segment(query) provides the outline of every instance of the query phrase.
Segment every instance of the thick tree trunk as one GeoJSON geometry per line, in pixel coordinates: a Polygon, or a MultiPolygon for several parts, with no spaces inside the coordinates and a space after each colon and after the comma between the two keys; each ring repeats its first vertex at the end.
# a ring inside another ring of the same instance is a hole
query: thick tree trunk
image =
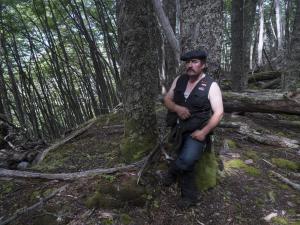
{"type": "Polygon", "coordinates": [[[245,89],[247,85],[247,74],[244,73],[244,58],[245,54],[244,53],[245,49],[244,40],[244,0],[233,0],[232,3],[231,27],[231,41],[232,45],[231,52],[232,56],[231,67],[231,80],[232,90],[236,91],[240,91],[245,89]]]}
{"type": "Polygon", "coordinates": [[[151,1],[131,0],[118,1],[118,26],[120,54],[120,66],[121,76],[123,80],[123,100],[125,108],[125,135],[122,146],[122,152],[126,161],[134,161],[140,158],[151,150],[156,143],[157,138],[155,108],[155,101],[158,84],[158,69],[153,59],[156,55],[155,48],[148,46],[154,46],[155,34],[157,27],[156,20],[153,13],[151,1]]]}
{"type": "Polygon", "coordinates": [[[244,93],[236,92],[224,92],[223,95],[224,106],[225,112],[253,112],[276,113],[282,113],[289,114],[300,115],[300,93],[279,93],[276,91],[258,91],[254,92],[242,92],[244,93]]]}
{"type": "Polygon", "coordinates": [[[222,12],[223,4],[221,0],[212,1],[206,0],[201,1],[195,0],[181,0],[180,3],[181,11],[181,15],[180,19],[181,23],[180,31],[181,37],[181,48],[182,52],[186,52],[191,50],[200,49],[206,50],[208,53],[208,69],[212,76],[218,79],[220,74],[221,52],[221,48],[223,20],[222,12]]]}

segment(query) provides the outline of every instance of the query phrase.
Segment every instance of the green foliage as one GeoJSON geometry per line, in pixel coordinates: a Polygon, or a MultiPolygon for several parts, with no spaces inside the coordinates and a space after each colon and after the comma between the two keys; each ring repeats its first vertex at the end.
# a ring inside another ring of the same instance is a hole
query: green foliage
{"type": "Polygon", "coordinates": [[[260,175],[260,171],[256,168],[251,166],[246,165],[242,160],[238,159],[233,159],[235,160],[231,160],[225,163],[225,168],[229,168],[240,169],[244,170],[244,171],[253,176],[257,176],[260,175]]]}
{"type": "Polygon", "coordinates": [[[272,158],[272,163],[276,165],[276,166],[280,168],[287,169],[295,171],[300,169],[300,163],[298,163],[288,160],[280,158],[272,158]]]}

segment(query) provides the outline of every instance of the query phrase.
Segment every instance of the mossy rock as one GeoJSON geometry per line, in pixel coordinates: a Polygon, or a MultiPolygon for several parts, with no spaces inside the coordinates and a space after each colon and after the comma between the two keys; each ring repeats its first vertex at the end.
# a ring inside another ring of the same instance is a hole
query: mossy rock
{"type": "Polygon", "coordinates": [[[217,177],[218,165],[214,151],[210,150],[206,150],[201,157],[195,168],[196,172],[196,183],[199,190],[203,191],[213,187],[216,186],[217,182],[217,177]]]}
{"type": "Polygon", "coordinates": [[[279,225],[288,225],[289,223],[287,219],[283,217],[273,217],[271,221],[276,224],[279,225]]]}
{"type": "Polygon", "coordinates": [[[300,163],[295,162],[288,160],[280,158],[272,158],[272,163],[276,165],[276,166],[280,168],[287,169],[291,170],[296,171],[300,169],[300,163]]]}
{"type": "Polygon", "coordinates": [[[136,180],[128,178],[129,179],[120,183],[119,182],[111,183],[101,183],[97,190],[91,197],[86,200],[86,204],[88,208],[121,208],[127,205],[134,206],[144,206],[146,202],[146,189],[141,186],[136,184],[136,180]]]}
{"type": "Polygon", "coordinates": [[[235,160],[231,160],[225,163],[225,168],[227,169],[232,168],[237,169],[241,169],[243,170],[250,175],[255,176],[259,176],[261,171],[256,168],[245,164],[242,160],[238,159],[233,159],[235,160]]]}

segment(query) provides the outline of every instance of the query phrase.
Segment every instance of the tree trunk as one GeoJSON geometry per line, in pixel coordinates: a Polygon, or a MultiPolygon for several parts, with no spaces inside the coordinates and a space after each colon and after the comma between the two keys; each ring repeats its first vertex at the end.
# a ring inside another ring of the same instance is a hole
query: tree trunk
{"type": "Polygon", "coordinates": [[[155,109],[155,101],[158,84],[158,69],[153,60],[156,54],[154,48],[148,46],[154,46],[153,40],[155,40],[154,33],[157,25],[153,12],[151,1],[131,0],[124,0],[117,3],[118,26],[120,55],[120,70],[123,81],[123,100],[125,108],[125,136],[121,147],[123,155],[126,161],[134,161],[149,153],[156,143],[157,138],[155,109]]]}
{"type": "MultiPolygon", "coordinates": [[[[221,0],[212,1],[204,0],[200,2],[197,0],[181,0],[181,18],[180,16],[181,24],[181,44],[182,52],[197,49],[203,49],[207,51],[209,55],[208,58],[208,67],[213,77],[219,78],[220,73],[221,53],[222,28],[223,24],[222,17],[223,19],[222,12],[223,5],[221,0]]],[[[196,166],[197,170],[196,181],[199,189],[204,190],[212,187],[216,185],[217,162],[214,151],[206,151],[205,152],[196,166]]]]}
{"type": "Polygon", "coordinates": [[[247,84],[247,74],[244,73],[244,58],[245,54],[244,53],[245,49],[244,40],[244,4],[244,0],[233,0],[232,3],[231,27],[231,41],[232,45],[231,52],[232,56],[231,67],[231,78],[232,90],[236,91],[240,91],[245,89],[247,84]]]}
{"type": "Polygon", "coordinates": [[[291,34],[291,44],[290,53],[287,57],[287,71],[284,75],[283,78],[283,89],[286,90],[295,90],[299,88],[300,88],[300,64],[299,66],[300,58],[300,0],[297,0],[297,4],[293,30],[291,34]]]}
{"type": "Polygon", "coordinates": [[[263,63],[263,53],[264,35],[264,13],[263,0],[260,0],[259,5],[259,32],[258,49],[258,66],[261,67],[263,63]]]}
{"type": "Polygon", "coordinates": [[[244,5],[244,32],[244,58],[244,73],[248,75],[249,69],[252,70],[252,64],[251,60],[252,56],[251,48],[253,45],[254,40],[253,39],[253,30],[255,18],[256,11],[256,7],[258,0],[245,0],[244,5]]]}
{"type": "Polygon", "coordinates": [[[282,20],[280,8],[280,1],[278,0],[274,0],[275,9],[276,19],[276,23],[277,39],[277,50],[279,54],[280,54],[283,49],[283,45],[282,30],[282,20]]]}
{"type": "Polygon", "coordinates": [[[223,19],[222,12],[223,4],[221,0],[212,1],[204,0],[200,2],[196,0],[180,0],[181,14],[180,18],[181,24],[180,31],[181,37],[181,48],[182,52],[186,52],[192,50],[198,49],[202,49],[208,52],[208,68],[211,75],[216,78],[219,78],[220,73],[221,57],[221,45],[222,37],[223,19]]]}

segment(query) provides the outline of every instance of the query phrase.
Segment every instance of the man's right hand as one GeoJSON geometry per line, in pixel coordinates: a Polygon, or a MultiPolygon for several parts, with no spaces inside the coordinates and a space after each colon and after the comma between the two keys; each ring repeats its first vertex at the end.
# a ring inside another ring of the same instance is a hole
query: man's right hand
{"type": "Polygon", "coordinates": [[[175,111],[180,118],[180,119],[184,120],[190,117],[191,115],[188,109],[187,108],[182,106],[176,105],[175,111]]]}

